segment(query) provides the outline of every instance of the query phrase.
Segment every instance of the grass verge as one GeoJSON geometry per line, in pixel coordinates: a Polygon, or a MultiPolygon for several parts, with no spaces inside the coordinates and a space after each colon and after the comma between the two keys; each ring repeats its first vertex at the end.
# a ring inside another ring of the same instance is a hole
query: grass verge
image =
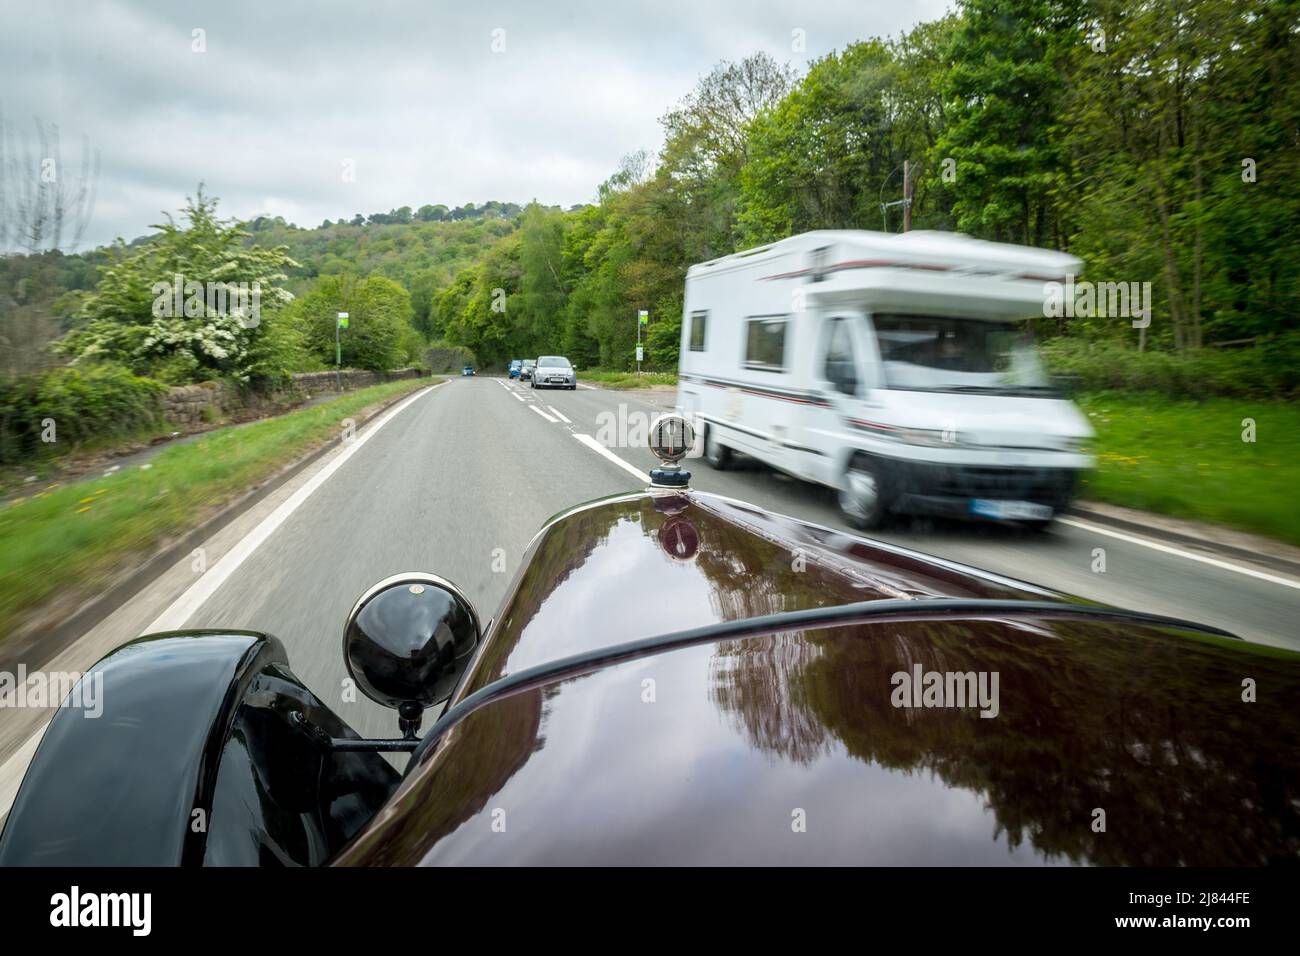
{"type": "Polygon", "coordinates": [[[584,381],[590,384],[597,384],[604,388],[617,389],[627,389],[642,388],[654,385],[667,385],[675,387],[678,383],[677,373],[671,372],[644,372],[639,377],[635,371],[616,371],[593,369],[594,370],[579,370],[579,381],[584,381]]]}
{"type": "Polygon", "coordinates": [[[212,431],[193,443],[165,449],[144,466],[130,468],[109,476],[56,487],[0,507],[0,641],[9,634],[21,616],[62,592],[75,591],[85,595],[105,586],[121,565],[156,548],[165,538],[196,526],[216,510],[310,450],[338,436],[344,419],[356,416],[366,408],[431,384],[431,379],[405,380],[368,387],[319,405],[255,423],[212,431]]]}
{"type": "Polygon", "coordinates": [[[1095,428],[1098,469],[1080,489],[1081,498],[1223,524],[1300,545],[1300,509],[1295,501],[1300,482],[1300,402],[1215,398],[1199,401],[1173,399],[1154,394],[1095,392],[1079,396],[1077,400],[1095,428]],[[1243,440],[1245,418],[1255,421],[1254,442],[1243,440]]]}

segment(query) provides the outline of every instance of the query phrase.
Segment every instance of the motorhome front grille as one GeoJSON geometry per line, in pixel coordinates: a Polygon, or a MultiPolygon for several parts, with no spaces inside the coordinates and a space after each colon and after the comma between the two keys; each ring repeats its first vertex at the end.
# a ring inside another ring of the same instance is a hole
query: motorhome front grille
{"type": "Polygon", "coordinates": [[[1069,492],[1074,480],[1073,472],[1062,469],[1013,469],[966,466],[942,469],[936,477],[935,493],[955,497],[982,497],[1002,499],[1039,500],[1052,499],[1069,492]]]}

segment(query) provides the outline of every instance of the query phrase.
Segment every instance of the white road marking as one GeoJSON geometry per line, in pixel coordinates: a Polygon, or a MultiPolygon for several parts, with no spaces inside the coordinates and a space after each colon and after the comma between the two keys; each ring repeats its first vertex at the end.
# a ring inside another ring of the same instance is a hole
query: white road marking
{"type": "Polygon", "coordinates": [[[434,386],[421,391],[401,402],[355,438],[335,457],[228,552],[171,605],[147,628],[145,633],[181,629],[189,619],[243,563],[265,541],[330,477],[389,422],[417,400],[438,387],[434,386]]]}
{"type": "Polygon", "coordinates": [[[1300,590],[1300,580],[1283,577],[1192,552],[1137,536],[1109,529],[1081,520],[1062,517],[1057,519],[1059,523],[1122,540],[1165,553],[1171,554],[1219,568],[1295,589],[1300,590]]]}
{"type": "Polygon", "coordinates": [[[577,387],[590,390],[596,390],[597,387],[578,382],[580,383],[576,383],[577,387]]]}
{"type": "Polygon", "coordinates": [[[47,722],[22,744],[0,768],[0,816],[6,815],[11,808],[27,769],[33,758],[49,722],[47,722]]]}
{"type": "Polygon", "coordinates": [[[566,424],[572,424],[571,420],[553,406],[547,406],[552,414],[566,424]]]}
{"type": "Polygon", "coordinates": [[[593,437],[587,434],[574,434],[573,437],[615,464],[629,472],[643,483],[648,484],[650,480],[648,473],[642,471],[624,460],[602,445],[593,437]]]}
{"type": "Polygon", "coordinates": [[[514,398],[522,402],[525,402],[525,399],[519,394],[512,391],[511,393],[514,398]]]}
{"type": "MultiPolygon", "coordinates": [[[[448,379],[407,398],[384,415],[355,439],[338,455],[221,558],[218,563],[176,600],[146,629],[146,633],[182,628],[189,618],[242,563],[264,541],[331,475],[388,422],[419,398],[431,393],[448,379]]],[[[0,817],[8,813],[27,769],[48,726],[47,721],[0,766],[0,817]]]]}
{"type": "Polygon", "coordinates": [[[557,420],[549,415],[538,406],[534,405],[530,405],[529,408],[538,414],[547,421],[551,423],[557,423],[557,420]]]}

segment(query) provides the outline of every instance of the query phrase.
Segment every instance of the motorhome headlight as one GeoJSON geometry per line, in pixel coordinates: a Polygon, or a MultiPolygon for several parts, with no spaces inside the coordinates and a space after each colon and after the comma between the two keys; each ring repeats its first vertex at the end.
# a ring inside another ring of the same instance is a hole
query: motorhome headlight
{"type": "Polygon", "coordinates": [[[937,447],[951,447],[963,444],[962,438],[955,428],[935,429],[911,428],[852,418],[845,420],[855,428],[886,440],[920,446],[937,447]]]}
{"type": "Polygon", "coordinates": [[[914,445],[930,447],[950,447],[961,443],[955,430],[939,430],[912,428],[895,428],[892,433],[898,440],[914,445]]]}

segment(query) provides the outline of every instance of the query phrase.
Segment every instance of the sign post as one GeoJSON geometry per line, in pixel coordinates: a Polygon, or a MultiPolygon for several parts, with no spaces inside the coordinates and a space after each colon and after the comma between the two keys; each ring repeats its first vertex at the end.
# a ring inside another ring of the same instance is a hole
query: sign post
{"type": "Polygon", "coordinates": [[[636,355],[637,371],[639,377],[641,374],[641,365],[643,358],[643,349],[641,343],[641,328],[648,324],[648,310],[639,310],[638,315],[636,355]]]}
{"type": "Polygon", "coordinates": [[[337,313],[336,330],[336,379],[338,386],[338,391],[342,393],[341,372],[341,345],[340,330],[345,329],[350,327],[350,313],[341,311],[337,313]]]}

